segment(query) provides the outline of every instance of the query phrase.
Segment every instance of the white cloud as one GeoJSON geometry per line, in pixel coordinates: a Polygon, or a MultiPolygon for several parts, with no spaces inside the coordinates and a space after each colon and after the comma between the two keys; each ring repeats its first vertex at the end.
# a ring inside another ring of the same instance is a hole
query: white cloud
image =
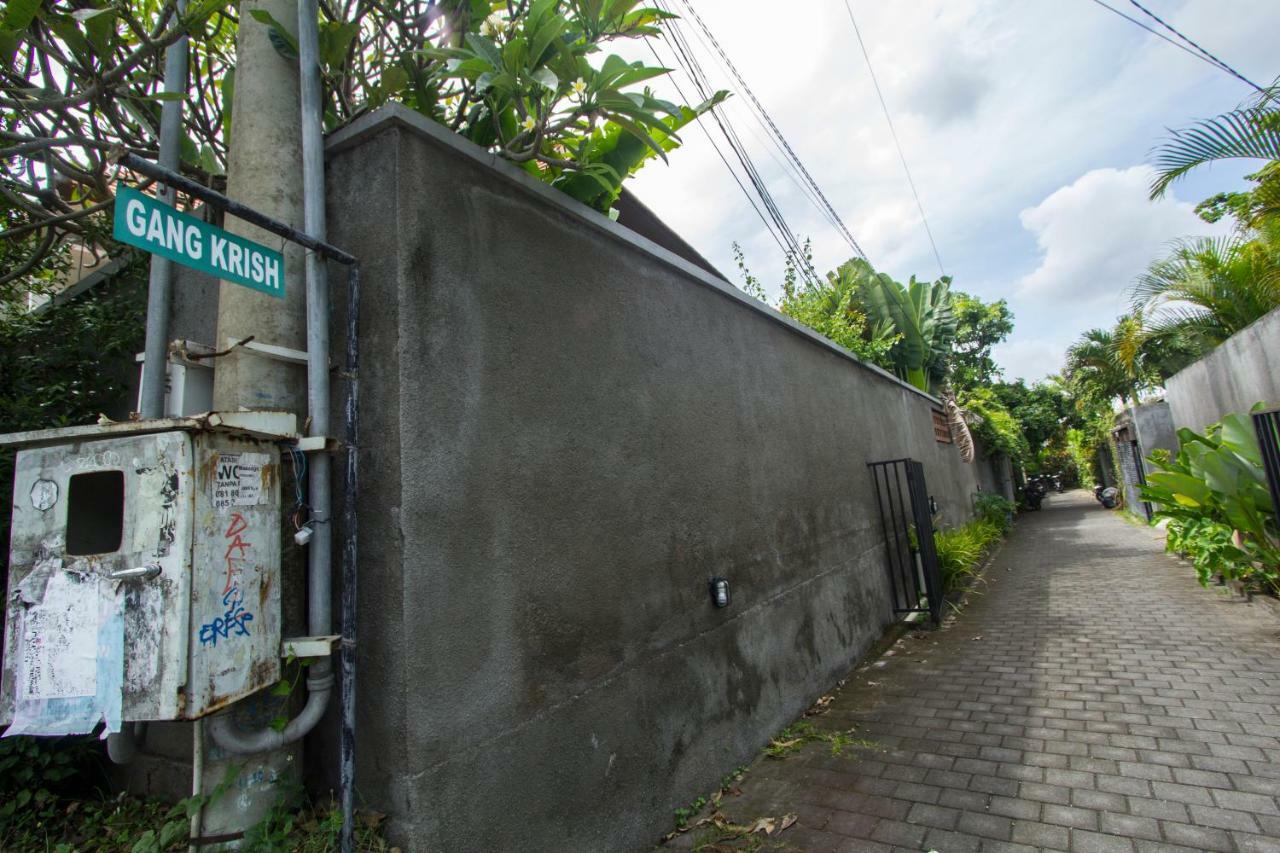
{"type": "MultiPolygon", "coordinates": [[[[1005,0],[924,0],[894,4],[850,0],[945,264],[957,287],[987,300],[1009,297],[1017,316],[1013,343],[1070,340],[1085,328],[1109,325],[1124,303],[1121,291],[1167,240],[1201,228],[1185,203],[1148,204],[1143,174],[1134,168],[1170,128],[1230,109],[1249,96],[1246,86],[1092,3],[1009,3],[1005,0]]],[[[740,0],[696,0],[695,5],[874,264],[897,278],[935,276],[938,268],[842,2],[788,6],[740,0]]],[[[670,165],[648,165],[631,185],[640,198],[724,272],[734,273],[729,244],[742,243],[752,270],[775,291],[782,277],[782,255],[699,129],[688,127],[670,165]]],[[[1235,0],[1230,4],[1164,0],[1160,15],[1253,78],[1268,83],[1276,71],[1272,35],[1280,25],[1280,4],[1270,0],[1235,0]]],[[[813,237],[815,267],[830,270],[848,257],[851,250],[794,185],[749,117],[747,96],[717,67],[713,54],[689,28],[690,39],[715,88],[737,90],[728,110],[765,181],[777,191],[784,214],[797,235],[813,237]]],[[[1202,170],[1177,187],[1180,198],[1194,200],[1237,187],[1246,164],[1202,170]]],[[[668,94],[676,81],[692,96],[689,80],[679,73],[653,86],[668,94]]],[[[702,122],[725,149],[713,121],[702,122]]],[[[653,59],[643,48],[633,44],[637,59],[653,59]]]]}
{"type": "Polygon", "coordinates": [[[1004,378],[1008,381],[1022,379],[1030,383],[1038,381],[1050,374],[1059,372],[1063,364],[1068,342],[1063,340],[1054,341],[1034,339],[1026,339],[1000,344],[993,348],[993,357],[1003,370],[1004,378]]]}
{"type": "Polygon", "coordinates": [[[1052,309],[1054,305],[1113,304],[1155,256],[1161,255],[1170,239],[1188,235],[1225,232],[1225,222],[1213,227],[1196,217],[1193,205],[1167,196],[1155,201],[1148,200],[1148,189],[1154,172],[1144,165],[1123,169],[1093,169],[1020,214],[1021,225],[1034,234],[1041,255],[1038,267],[1018,282],[1017,297],[1042,309],[1052,309]]]}

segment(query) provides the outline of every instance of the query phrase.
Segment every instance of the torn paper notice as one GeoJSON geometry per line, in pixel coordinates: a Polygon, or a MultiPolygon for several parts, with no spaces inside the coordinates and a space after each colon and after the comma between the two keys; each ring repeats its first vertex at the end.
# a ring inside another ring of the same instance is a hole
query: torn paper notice
{"type": "Polygon", "coordinates": [[[222,512],[233,506],[255,505],[262,502],[264,497],[262,487],[263,471],[270,461],[269,454],[251,453],[219,454],[213,485],[213,502],[216,510],[222,512]]]}
{"type": "Polygon", "coordinates": [[[26,607],[20,617],[20,645],[16,667],[17,684],[13,722],[4,735],[55,735],[88,733],[105,721],[105,734],[121,730],[123,663],[123,617],[114,587],[94,572],[57,570],[50,575],[41,600],[26,607]]]}

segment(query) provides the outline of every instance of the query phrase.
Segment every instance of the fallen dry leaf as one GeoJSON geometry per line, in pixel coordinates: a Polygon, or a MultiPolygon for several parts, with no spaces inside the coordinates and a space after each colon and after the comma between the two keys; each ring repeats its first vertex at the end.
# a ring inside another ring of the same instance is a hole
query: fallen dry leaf
{"type": "Polygon", "coordinates": [[[780,832],[784,831],[793,825],[798,821],[798,814],[790,813],[783,816],[781,824],[778,831],[780,832]]]}
{"type": "Polygon", "coordinates": [[[748,831],[748,834],[753,834],[762,831],[767,835],[772,835],[776,827],[776,819],[771,817],[762,817],[757,819],[748,831]]]}

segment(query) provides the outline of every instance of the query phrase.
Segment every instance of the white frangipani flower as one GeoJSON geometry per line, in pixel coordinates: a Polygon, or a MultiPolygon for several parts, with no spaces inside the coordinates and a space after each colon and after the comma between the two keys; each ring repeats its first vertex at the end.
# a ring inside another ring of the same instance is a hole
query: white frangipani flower
{"type": "Polygon", "coordinates": [[[584,94],[587,88],[587,85],[583,77],[580,76],[571,86],[573,93],[574,94],[580,97],[584,94]]]}
{"type": "Polygon", "coordinates": [[[510,22],[499,14],[495,12],[487,17],[482,23],[480,29],[481,35],[487,37],[504,34],[510,27],[510,22]]]}
{"type": "Polygon", "coordinates": [[[537,121],[531,116],[527,116],[520,125],[526,131],[533,131],[537,126],[537,121]]]}

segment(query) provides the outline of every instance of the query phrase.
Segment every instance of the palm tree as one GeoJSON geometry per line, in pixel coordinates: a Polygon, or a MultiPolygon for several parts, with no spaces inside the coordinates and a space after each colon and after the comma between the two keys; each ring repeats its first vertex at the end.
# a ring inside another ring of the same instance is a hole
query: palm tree
{"type": "Polygon", "coordinates": [[[1067,381],[1096,401],[1108,403],[1118,397],[1123,401],[1132,401],[1135,406],[1139,403],[1138,391],[1143,384],[1135,375],[1134,370],[1127,366],[1120,350],[1125,327],[1123,319],[1116,332],[1095,328],[1084,332],[1074,345],[1068,348],[1064,373],[1067,381]]]}
{"type": "Polygon", "coordinates": [[[1158,172],[1151,186],[1152,199],[1160,197],[1172,183],[1200,165],[1224,159],[1256,159],[1268,162],[1257,176],[1260,181],[1259,214],[1280,212],[1280,174],[1274,161],[1280,160],[1280,80],[1267,90],[1252,104],[1172,132],[1171,137],[1153,151],[1153,162],[1158,172]]]}
{"type": "Polygon", "coordinates": [[[1144,319],[1142,337],[1147,340],[1174,343],[1180,341],[1198,346],[1202,353],[1221,343],[1272,310],[1280,307],[1280,264],[1274,249],[1263,241],[1247,241],[1238,235],[1218,238],[1196,238],[1177,241],[1168,257],[1153,262],[1131,287],[1130,294],[1135,313],[1144,319]]]}

